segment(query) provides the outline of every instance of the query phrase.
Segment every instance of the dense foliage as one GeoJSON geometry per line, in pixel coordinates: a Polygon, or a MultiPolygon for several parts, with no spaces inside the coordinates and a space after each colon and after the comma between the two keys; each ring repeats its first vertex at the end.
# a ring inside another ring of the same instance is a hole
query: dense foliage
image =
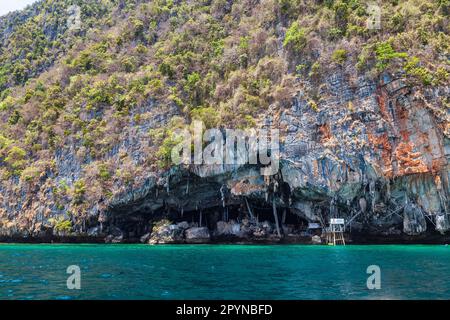
{"type": "MultiPolygon", "coordinates": [[[[382,1],[382,29],[368,30],[365,24],[369,16],[364,2],[359,0],[197,0],[193,1],[163,0],[144,1],[132,0],[43,0],[23,11],[0,18],[0,172],[2,179],[14,178],[29,184],[37,183],[42,175],[55,176],[54,154],[65,147],[72,147],[78,157],[85,159],[83,175],[75,183],[61,181],[55,184],[53,192],[62,203],[68,199],[74,207],[81,206],[87,197],[112,196],[115,186],[131,184],[139,167],[158,170],[167,165],[166,159],[172,144],[170,132],[193,119],[202,119],[210,126],[244,127],[253,126],[259,121],[258,116],[269,108],[282,108],[288,105],[300,86],[304,89],[314,110],[319,110],[321,97],[316,90],[329,69],[357,64],[359,73],[376,79],[384,72],[398,73],[416,86],[449,85],[449,22],[450,2],[446,0],[382,1]],[[163,127],[150,129],[148,134],[152,144],[146,163],[137,163],[124,153],[120,163],[109,161],[108,155],[116,145],[123,128],[138,125],[146,121],[149,114],[138,110],[148,105],[158,105],[162,114],[168,107],[174,107],[180,112],[163,127]],[[75,3],[81,7],[81,30],[68,30],[68,7],[75,3]]],[[[67,221],[55,221],[61,231],[71,227],[67,221]]]]}

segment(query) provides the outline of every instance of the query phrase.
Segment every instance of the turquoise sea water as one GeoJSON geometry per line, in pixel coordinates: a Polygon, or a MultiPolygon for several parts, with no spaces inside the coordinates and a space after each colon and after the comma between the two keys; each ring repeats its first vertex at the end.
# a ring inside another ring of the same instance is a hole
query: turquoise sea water
{"type": "Polygon", "coordinates": [[[137,245],[45,245],[0,245],[0,299],[450,299],[450,246],[389,245],[383,246],[302,246],[292,245],[264,246],[230,245],[183,245],[159,246],[137,245]],[[81,270],[81,290],[67,290],[66,281],[69,276],[65,271],[69,265],[78,265],[81,270]],[[369,265],[378,265],[381,270],[381,290],[367,290],[366,282],[369,275],[365,271],[369,265]]]}

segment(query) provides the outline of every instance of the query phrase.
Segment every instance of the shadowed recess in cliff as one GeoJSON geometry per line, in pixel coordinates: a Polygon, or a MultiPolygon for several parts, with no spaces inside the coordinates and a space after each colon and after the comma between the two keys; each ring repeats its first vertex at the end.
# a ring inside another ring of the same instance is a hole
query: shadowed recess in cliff
{"type": "MultiPolygon", "coordinates": [[[[250,166],[211,177],[200,177],[188,170],[171,170],[172,174],[167,176],[138,197],[129,195],[110,208],[106,225],[109,226],[108,232],[114,231],[129,242],[150,232],[157,222],[166,219],[174,225],[181,224],[195,226],[199,228],[207,228],[208,232],[215,233],[221,228],[227,228],[226,224],[231,224],[229,236],[239,236],[243,223],[256,226],[265,223],[266,227],[278,235],[291,232],[287,229],[304,228],[308,225],[308,219],[300,214],[295,214],[300,212],[289,208],[290,190],[288,183],[279,182],[274,178],[269,182],[261,177],[255,180],[260,184],[252,185],[254,174],[259,168],[250,166]]],[[[218,237],[227,235],[227,231],[219,231],[218,237]]]]}

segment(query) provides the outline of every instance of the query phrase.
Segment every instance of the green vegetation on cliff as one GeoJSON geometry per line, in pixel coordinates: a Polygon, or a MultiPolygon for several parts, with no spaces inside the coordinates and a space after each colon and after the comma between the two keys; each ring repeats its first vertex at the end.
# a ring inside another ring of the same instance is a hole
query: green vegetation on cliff
{"type": "MultiPolygon", "coordinates": [[[[88,205],[110,197],[135,181],[144,172],[154,172],[166,167],[171,145],[170,131],[194,119],[204,120],[208,126],[248,127],[260,122],[259,116],[271,107],[279,110],[289,105],[294,94],[302,87],[312,108],[320,112],[320,95],[316,92],[330,68],[357,65],[357,73],[376,79],[384,72],[396,73],[416,86],[449,85],[449,22],[450,2],[442,0],[383,1],[381,29],[367,30],[366,23],[369,18],[365,2],[357,0],[271,0],[261,1],[239,0],[184,1],[168,0],[141,1],[135,0],[43,0],[24,11],[0,17],[0,173],[2,181],[19,178],[18,182],[49,187],[54,201],[59,207],[84,215],[88,205]],[[119,142],[122,134],[152,121],[156,113],[170,115],[167,126],[145,128],[149,139],[146,161],[137,161],[123,151],[119,142]],[[58,168],[54,162],[65,147],[84,163],[67,188],[61,188],[58,168]],[[69,5],[78,5],[81,9],[80,29],[68,30],[69,5]],[[111,161],[111,154],[119,154],[120,161],[111,161]],[[176,121],[169,122],[174,114],[176,121]]],[[[60,222],[61,230],[70,230],[69,223],[60,222]]]]}

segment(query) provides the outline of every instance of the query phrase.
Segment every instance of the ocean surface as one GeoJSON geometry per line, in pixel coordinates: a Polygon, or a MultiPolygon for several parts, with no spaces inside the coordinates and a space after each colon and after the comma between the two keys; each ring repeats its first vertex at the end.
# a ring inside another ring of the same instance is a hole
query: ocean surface
{"type": "Polygon", "coordinates": [[[450,299],[450,246],[436,245],[389,245],[351,246],[251,245],[182,245],[157,246],[140,245],[0,245],[0,299],[201,299],[450,299]],[[380,289],[369,290],[367,286],[367,268],[373,265],[380,267],[380,289]],[[67,273],[67,268],[74,265],[80,268],[80,290],[68,290],[67,279],[72,275],[67,273]]]}

